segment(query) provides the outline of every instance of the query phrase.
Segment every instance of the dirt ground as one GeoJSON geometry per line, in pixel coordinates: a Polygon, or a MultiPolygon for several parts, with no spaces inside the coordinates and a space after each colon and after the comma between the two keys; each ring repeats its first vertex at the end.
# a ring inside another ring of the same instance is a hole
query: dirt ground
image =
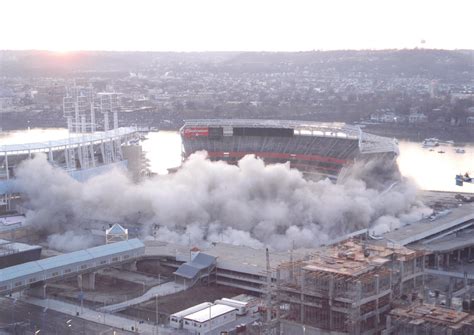
{"type": "Polygon", "coordinates": [[[203,302],[212,302],[218,299],[225,297],[229,298],[247,292],[240,289],[227,287],[219,285],[211,285],[209,286],[197,286],[185,291],[180,292],[163,297],[159,297],[157,302],[154,300],[146,302],[128,309],[122,312],[121,313],[147,321],[156,319],[156,303],[158,302],[158,309],[160,317],[160,323],[165,323],[169,315],[193,306],[203,302]]]}

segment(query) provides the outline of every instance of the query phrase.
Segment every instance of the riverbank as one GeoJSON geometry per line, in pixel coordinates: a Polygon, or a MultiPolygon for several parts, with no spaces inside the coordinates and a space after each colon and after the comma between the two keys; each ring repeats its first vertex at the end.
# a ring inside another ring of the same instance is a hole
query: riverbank
{"type": "Polygon", "coordinates": [[[443,141],[453,141],[457,143],[474,143],[474,127],[457,127],[451,126],[439,127],[435,127],[399,125],[377,124],[372,124],[370,125],[365,125],[364,131],[377,135],[396,138],[400,140],[408,140],[418,142],[420,142],[427,138],[437,138],[443,141]]]}

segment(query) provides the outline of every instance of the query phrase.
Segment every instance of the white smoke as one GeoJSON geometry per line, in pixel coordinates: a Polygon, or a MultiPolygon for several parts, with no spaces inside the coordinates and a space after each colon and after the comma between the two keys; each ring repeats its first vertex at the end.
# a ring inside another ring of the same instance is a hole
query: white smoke
{"type": "Polygon", "coordinates": [[[66,252],[73,251],[89,247],[93,244],[93,239],[91,235],[79,234],[75,233],[72,231],[68,231],[63,234],[53,234],[48,237],[48,244],[50,248],[57,250],[66,251],[66,252]]]}
{"type": "Polygon", "coordinates": [[[176,174],[154,177],[135,185],[123,172],[116,170],[90,179],[83,183],[76,182],[62,170],[51,166],[42,154],[25,162],[17,169],[17,182],[27,197],[30,210],[27,214],[27,220],[37,227],[51,233],[77,230],[90,224],[91,219],[134,224],[141,227],[144,235],[151,234],[152,227],[158,224],[157,239],[185,244],[191,242],[198,245],[216,241],[259,247],[267,245],[274,249],[288,249],[294,242],[297,247],[312,247],[347,233],[374,225],[379,232],[412,220],[427,209],[417,199],[417,190],[413,183],[406,181],[400,182],[388,192],[371,188],[361,179],[350,177],[340,184],[334,184],[328,180],[314,181],[305,179],[299,171],[290,168],[285,164],[267,165],[253,156],[246,156],[235,166],[220,162],[210,162],[202,152],[191,156],[176,174]]]}

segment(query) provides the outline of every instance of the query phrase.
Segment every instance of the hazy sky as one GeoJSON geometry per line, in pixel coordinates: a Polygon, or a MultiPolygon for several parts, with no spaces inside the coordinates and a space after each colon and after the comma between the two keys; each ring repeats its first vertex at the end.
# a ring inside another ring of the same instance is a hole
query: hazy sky
{"type": "Polygon", "coordinates": [[[458,49],[465,48],[474,49],[474,0],[251,0],[76,0],[0,0],[0,49],[44,49],[61,51],[74,50],[129,50],[186,51],[244,50],[293,51],[320,49],[412,48],[416,47],[458,49]]]}

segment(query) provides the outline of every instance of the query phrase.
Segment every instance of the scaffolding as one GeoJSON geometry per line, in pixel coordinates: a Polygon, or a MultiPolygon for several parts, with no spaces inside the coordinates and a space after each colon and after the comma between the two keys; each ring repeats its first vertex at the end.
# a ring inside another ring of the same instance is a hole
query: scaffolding
{"type": "Polygon", "coordinates": [[[416,259],[424,257],[422,253],[416,252],[403,247],[389,248],[380,246],[368,245],[361,241],[347,240],[339,244],[328,247],[310,256],[308,260],[289,262],[281,265],[277,270],[277,281],[279,305],[284,307],[279,318],[328,331],[335,331],[347,334],[370,334],[380,331],[385,328],[386,317],[389,311],[392,300],[404,292],[403,283],[423,275],[422,267],[416,259]],[[411,271],[405,271],[406,267],[411,271]]]}
{"type": "Polygon", "coordinates": [[[417,334],[450,335],[469,335],[474,334],[474,316],[467,313],[453,310],[448,308],[420,303],[416,303],[411,305],[393,309],[387,318],[387,328],[383,335],[413,335],[417,334]]]}

